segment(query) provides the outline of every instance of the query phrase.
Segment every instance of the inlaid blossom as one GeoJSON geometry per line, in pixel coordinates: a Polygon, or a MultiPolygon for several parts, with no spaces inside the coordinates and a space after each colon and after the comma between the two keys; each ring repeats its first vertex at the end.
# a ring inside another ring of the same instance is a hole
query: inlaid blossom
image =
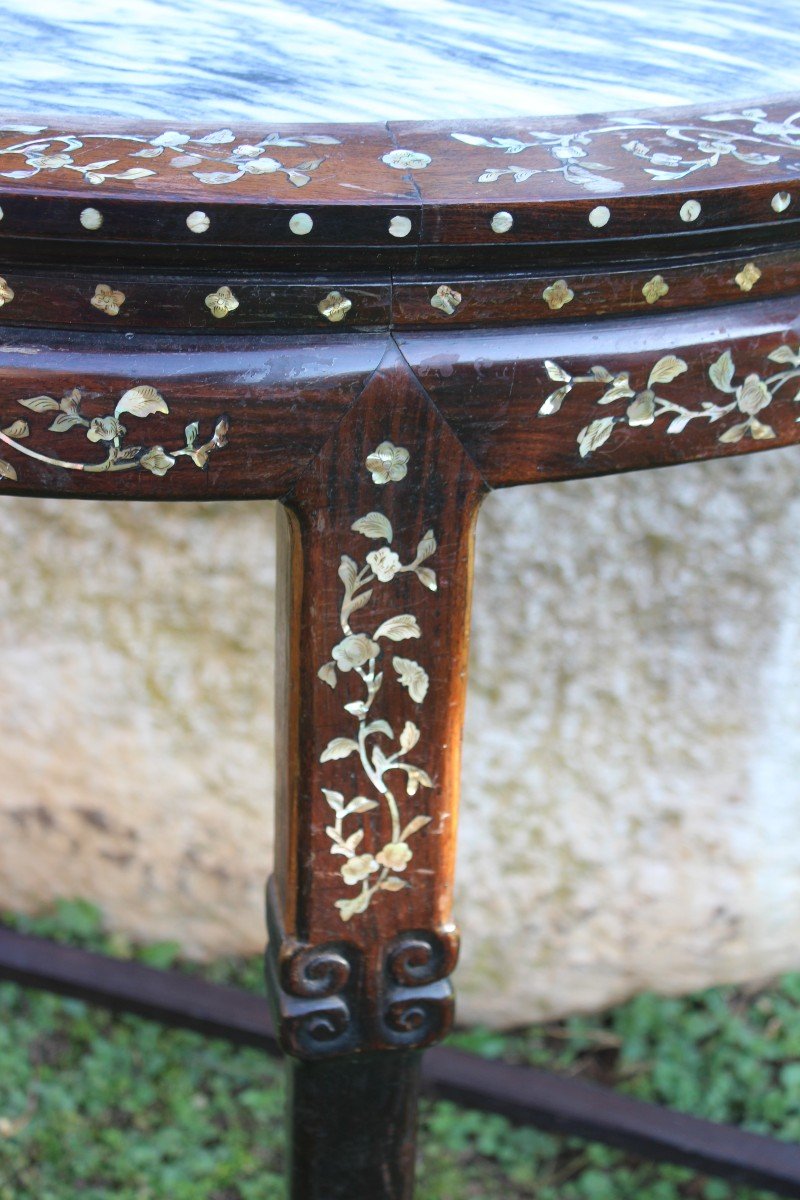
{"type": "Polygon", "coordinates": [[[371,552],[366,555],[366,561],[377,578],[381,582],[390,582],[401,569],[402,564],[398,555],[389,548],[385,547],[371,552]]]}
{"type": "Polygon", "coordinates": [[[71,156],[65,153],[57,153],[51,154],[35,152],[29,154],[26,158],[28,165],[36,167],[40,169],[56,169],[73,164],[73,160],[71,156]]]}
{"type": "Polygon", "coordinates": [[[90,302],[93,306],[111,316],[117,315],[126,298],[123,291],[112,289],[108,284],[98,284],[95,293],[90,302]]]}
{"type": "Polygon", "coordinates": [[[163,476],[168,472],[175,463],[175,459],[166,452],[163,447],[156,446],[146,452],[139,461],[139,465],[157,476],[163,476]]]}
{"type": "Polygon", "coordinates": [[[398,674],[401,685],[407,688],[412,699],[419,704],[423,701],[427,693],[429,685],[429,678],[426,671],[415,661],[398,656],[393,657],[392,665],[398,674]]]}
{"type": "Polygon", "coordinates": [[[740,411],[749,415],[753,415],[769,405],[771,401],[771,394],[766,385],[757,374],[750,374],[745,379],[744,383],[736,389],[736,395],[737,405],[740,411]]]}
{"type": "Polygon", "coordinates": [[[396,447],[391,441],[384,441],[366,458],[366,465],[372,476],[373,482],[379,485],[383,485],[403,479],[407,473],[407,466],[410,456],[408,450],[402,447],[396,447]]]}
{"type": "Polygon", "coordinates": [[[107,416],[102,418],[94,418],[89,425],[86,436],[92,442],[108,441],[125,436],[126,428],[113,416],[107,416]]]}
{"type": "Polygon", "coordinates": [[[551,310],[559,310],[574,299],[574,292],[568,285],[566,279],[559,279],[544,289],[542,297],[548,305],[551,310]]]}
{"type": "Polygon", "coordinates": [[[0,307],[7,303],[10,303],[13,299],[15,294],[13,290],[4,278],[0,276],[0,307]]]}
{"type": "Polygon", "coordinates": [[[412,857],[412,851],[406,843],[402,842],[387,843],[376,856],[378,864],[392,871],[403,871],[412,857]]]}
{"type": "Polygon", "coordinates": [[[205,304],[209,309],[214,317],[220,319],[224,318],[231,312],[236,310],[239,306],[239,302],[229,287],[223,286],[215,292],[208,295],[205,299],[205,304]]]}
{"type": "Polygon", "coordinates": [[[629,405],[627,412],[628,424],[633,427],[652,425],[655,419],[655,406],[656,398],[653,390],[647,389],[637,395],[634,401],[629,405]]]}
{"type": "Polygon", "coordinates": [[[379,869],[377,860],[370,854],[366,853],[347,860],[341,868],[341,876],[347,884],[354,885],[362,881],[379,869]]]}
{"type": "Polygon", "coordinates": [[[346,672],[365,665],[369,660],[377,657],[380,652],[380,646],[366,634],[350,634],[334,647],[332,651],[333,660],[341,671],[346,672]]]}
{"type": "Polygon", "coordinates": [[[652,277],[642,288],[642,292],[648,304],[654,304],[669,292],[669,287],[662,275],[659,274],[652,277]]]}
{"type": "Polygon", "coordinates": [[[762,273],[760,269],[752,262],[748,262],[735,276],[735,281],[739,287],[744,292],[750,292],[761,277],[762,273]]]}

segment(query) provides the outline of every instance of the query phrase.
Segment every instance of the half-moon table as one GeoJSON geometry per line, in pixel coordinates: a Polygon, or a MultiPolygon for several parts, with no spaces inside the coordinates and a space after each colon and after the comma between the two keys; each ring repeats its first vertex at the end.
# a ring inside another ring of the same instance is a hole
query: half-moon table
{"type": "Polygon", "coordinates": [[[7,0],[0,16],[3,82],[0,159],[0,490],[9,495],[118,499],[278,499],[281,503],[278,850],[268,901],[268,981],[281,1043],[290,1058],[290,1191],[295,1200],[398,1200],[412,1196],[418,1053],[448,1031],[458,942],[451,911],[474,520],[486,491],[753,452],[800,441],[800,94],[796,96],[800,11],[756,3],[569,5],[361,2],[320,12],[318,4],[123,5],[7,0]]]}

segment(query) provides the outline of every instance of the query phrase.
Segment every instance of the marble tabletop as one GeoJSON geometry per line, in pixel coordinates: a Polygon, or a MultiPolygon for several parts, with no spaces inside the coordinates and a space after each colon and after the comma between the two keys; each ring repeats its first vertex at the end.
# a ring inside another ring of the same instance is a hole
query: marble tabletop
{"type": "Polygon", "coordinates": [[[0,51],[3,110],[21,113],[78,113],[188,121],[339,121],[473,117],[580,112],[720,100],[724,104],[797,90],[800,55],[800,4],[768,5],[761,0],[572,0],[359,0],[325,6],[313,0],[107,0],[0,0],[0,51]]]}

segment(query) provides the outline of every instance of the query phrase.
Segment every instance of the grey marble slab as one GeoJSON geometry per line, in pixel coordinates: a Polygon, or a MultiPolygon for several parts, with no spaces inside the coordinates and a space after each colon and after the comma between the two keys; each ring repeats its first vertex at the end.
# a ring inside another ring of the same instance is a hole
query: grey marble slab
{"type": "Polygon", "coordinates": [[[743,98],[797,90],[800,83],[800,0],[771,5],[759,0],[497,0],[344,0],[332,5],[313,0],[167,0],[0,0],[1,108],[21,112],[95,113],[169,120],[244,121],[422,119],[569,112],[743,98]]]}

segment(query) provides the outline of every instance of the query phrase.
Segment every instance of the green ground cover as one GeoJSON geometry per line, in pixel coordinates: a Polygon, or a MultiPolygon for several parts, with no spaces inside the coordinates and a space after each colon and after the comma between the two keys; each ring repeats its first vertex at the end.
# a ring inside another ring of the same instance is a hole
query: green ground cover
{"type": "MultiPolygon", "coordinates": [[[[283,1083],[280,1064],[250,1050],[97,1009],[5,983],[0,985],[0,1200],[281,1200],[283,1083]]],[[[800,1140],[800,975],[794,973],[759,989],[717,988],[677,1000],[646,994],[599,1016],[535,1026],[503,1036],[478,1027],[456,1033],[451,1043],[482,1055],[536,1065],[611,1084],[632,1095],[791,1140],[800,1140]]],[[[423,1103],[417,1200],[767,1200],[767,1195],[704,1178],[679,1168],[641,1163],[617,1151],[512,1126],[501,1118],[466,1110],[449,1103],[423,1103]]],[[[161,966],[179,966],[174,945],[136,947],[103,932],[101,914],[81,901],[61,903],[54,913],[37,919],[5,917],[13,927],[161,966]]],[[[262,990],[260,962],[225,961],[201,968],[205,977],[262,990]]]]}

